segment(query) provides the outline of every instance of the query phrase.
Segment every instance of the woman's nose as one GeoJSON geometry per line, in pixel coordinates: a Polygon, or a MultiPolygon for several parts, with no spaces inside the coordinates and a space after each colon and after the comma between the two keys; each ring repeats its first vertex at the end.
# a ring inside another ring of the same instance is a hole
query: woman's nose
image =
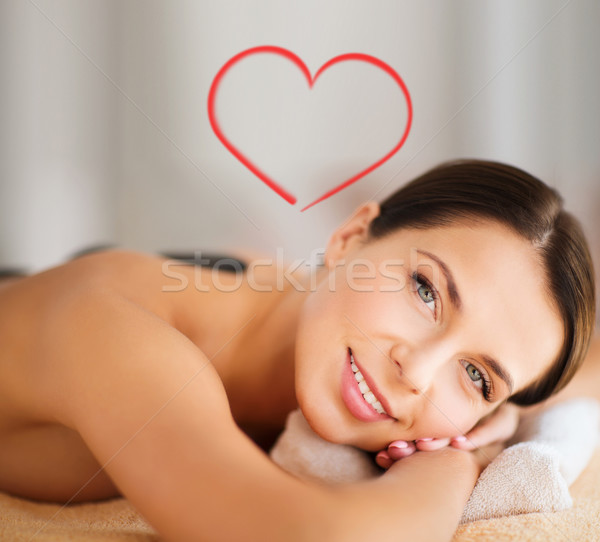
{"type": "Polygon", "coordinates": [[[416,395],[421,394],[427,394],[430,390],[437,377],[444,362],[443,354],[438,349],[430,348],[417,349],[404,345],[399,345],[391,351],[393,361],[397,367],[397,371],[398,377],[402,384],[412,393],[416,395]]]}

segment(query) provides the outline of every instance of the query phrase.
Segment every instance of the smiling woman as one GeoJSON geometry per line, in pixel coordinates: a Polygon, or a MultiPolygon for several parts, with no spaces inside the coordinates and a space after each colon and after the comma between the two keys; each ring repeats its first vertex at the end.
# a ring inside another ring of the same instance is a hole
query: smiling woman
{"type": "MultiPolygon", "coordinates": [[[[243,269],[241,281],[220,267],[201,269],[155,256],[113,251],[90,254],[34,276],[14,278],[0,286],[0,440],[0,489],[25,497],[70,502],[125,495],[167,540],[396,540],[399,531],[412,540],[447,540],[454,530],[480,471],[493,454],[460,450],[459,439],[485,417],[497,418],[507,400],[526,405],[543,399],[566,385],[585,356],[594,317],[593,272],[585,241],[576,221],[563,211],[557,193],[518,169],[494,163],[470,161],[443,165],[402,188],[382,204],[366,203],[330,237],[323,266],[314,277],[286,271],[287,282],[281,279],[281,270],[262,260],[243,269]],[[275,466],[264,453],[283,428],[287,415],[299,405],[312,428],[323,438],[376,452],[387,472],[376,480],[334,488],[302,482],[275,466]],[[405,459],[391,465],[388,444],[404,441],[405,459]],[[433,450],[453,438],[457,446],[433,450]]],[[[477,442],[484,445],[509,436],[515,425],[503,423],[477,442]]]]}
{"type": "MultiPolygon", "coordinates": [[[[334,293],[322,286],[306,302],[298,334],[297,367],[297,388],[299,404],[313,429],[327,440],[350,443],[365,449],[379,450],[391,440],[413,441],[423,438],[446,438],[464,434],[479,420],[516,392],[523,390],[544,376],[559,356],[563,341],[563,323],[555,303],[547,294],[543,268],[529,243],[503,225],[487,220],[463,220],[447,226],[424,229],[405,228],[375,240],[361,241],[361,224],[367,224],[378,210],[377,205],[367,205],[360,209],[350,222],[337,232],[327,254],[331,259],[362,259],[371,261],[381,270],[389,256],[404,263],[405,281],[400,282],[396,292],[390,292],[392,280],[378,274],[370,283],[371,292],[355,291],[339,279],[334,293]],[[365,427],[356,401],[350,401],[353,380],[344,381],[341,399],[336,401],[337,385],[334,375],[343,359],[346,372],[351,370],[345,354],[350,348],[353,361],[376,399],[384,406],[388,419],[365,427]],[[338,407],[321,415],[328,398],[338,407]],[[338,358],[339,362],[328,364],[325,360],[338,358]]],[[[335,271],[343,276],[345,265],[338,265],[335,271]]]]}

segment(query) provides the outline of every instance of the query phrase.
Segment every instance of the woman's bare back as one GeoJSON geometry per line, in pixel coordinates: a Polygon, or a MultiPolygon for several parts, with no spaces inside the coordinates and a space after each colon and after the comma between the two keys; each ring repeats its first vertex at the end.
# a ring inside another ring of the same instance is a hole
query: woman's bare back
{"type": "MultiPolygon", "coordinates": [[[[280,409],[261,410],[247,387],[242,392],[237,385],[245,369],[234,363],[238,349],[242,348],[247,352],[242,361],[246,365],[252,350],[248,339],[249,323],[263,318],[260,296],[243,284],[233,292],[238,279],[226,271],[218,273],[219,288],[204,288],[212,285],[215,271],[176,264],[154,256],[121,252],[105,252],[87,256],[41,274],[19,279],[7,279],[0,284],[0,366],[0,456],[0,489],[15,494],[33,498],[64,501],[76,494],[74,501],[116,496],[119,492],[77,431],[57,421],[57,414],[32,392],[37,386],[31,379],[42,378],[38,368],[46,362],[39,346],[39,334],[66,298],[94,289],[118,293],[179,331],[202,350],[212,362],[230,395],[230,407],[237,422],[254,439],[266,447],[281,428],[286,412],[294,406],[293,391],[287,383],[288,400],[282,400],[280,409]],[[179,279],[168,278],[176,272],[179,279]]],[[[263,284],[273,279],[268,271],[262,270],[263,284]]]]}

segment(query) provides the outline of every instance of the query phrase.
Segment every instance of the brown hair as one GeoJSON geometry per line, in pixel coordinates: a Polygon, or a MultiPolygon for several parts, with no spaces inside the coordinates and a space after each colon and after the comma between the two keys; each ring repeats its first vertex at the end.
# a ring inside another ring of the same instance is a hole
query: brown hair
{"type": "Polygon", "coordinates": [[[485,218],[494,220],[507,226],[533,244],[545,269],[549,291],[563,320],[565,335],[563,346],[552,366],[540,379],[511,397],[510,401],[519,405],[529,405],[543,400],[564,387],[571,379],[583,360],[588,348],[595,321],[595,291],[593,266],[589,250],[581,227],[576,219],[563,209],[563,200],[557,192],[526,172],[511,166],[495,162],[475,160],[462,160],[441,165],[423,174],[394,193],[381,204],[381,213],[371,224],[369,233],[372,239],[379,238],[400,228],[428,228],[449,225],[458,220],[485,218]]]}

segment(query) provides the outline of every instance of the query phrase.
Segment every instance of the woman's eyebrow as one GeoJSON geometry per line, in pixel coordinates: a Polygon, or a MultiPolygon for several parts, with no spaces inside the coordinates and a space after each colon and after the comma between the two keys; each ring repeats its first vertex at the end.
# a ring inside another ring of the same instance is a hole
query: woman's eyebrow
{"type": "Polygon", "coordinates": [[[436,262],[444,275],[448,288],[448,293],[452,304],[456,310],[460,310],[462,305],[461,298],[459,293],[452,273],[443,260],[442,260],[434,254],[427,251],[418,249],[417,253],[424,255],[436,262]]]}
{"type": "Polygon", "coordinates": [[[509,390],[509,395],[512,395],[513,389],[513,381],[511,376],[503,367],[498,361],[491,357],[486,355],[482,355],[483,360],[496,375],[505,382],[509,390]]]}

